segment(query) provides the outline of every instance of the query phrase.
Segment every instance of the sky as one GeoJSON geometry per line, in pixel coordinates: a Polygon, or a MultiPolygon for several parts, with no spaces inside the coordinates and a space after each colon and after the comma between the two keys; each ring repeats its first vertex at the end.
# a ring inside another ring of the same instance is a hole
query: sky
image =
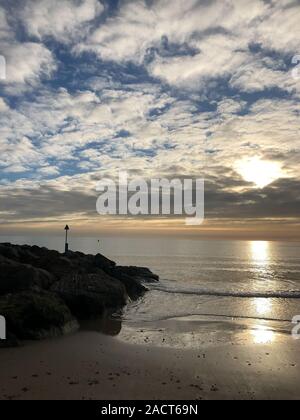
{"type": "Polygon", "coordinates": [[[5,58],[6,77],[0,78],[0,233],[57,232],[68,222],[79,234],[161,234],[216,238],[271,239],[300,239],[300,142],[299,129],[300,69],[296,68],[298,54],[300,64],[300,0],[109,0],[0,0],[0,76],[5,58]],[[205,178],[205,222],[200,226],[186,227],[182,217],[123,217],[101,216],[96,213],[96,182],[104,177],[115,178],[121,169],[134,177],[205,178]]]}

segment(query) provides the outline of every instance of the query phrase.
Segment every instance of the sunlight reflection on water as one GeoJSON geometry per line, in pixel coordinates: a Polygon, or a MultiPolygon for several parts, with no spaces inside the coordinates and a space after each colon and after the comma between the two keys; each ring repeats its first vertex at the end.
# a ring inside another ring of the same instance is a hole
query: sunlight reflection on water
{"type": "Polygon", "coordinates": [[[251,334],[254,340],[254,343],[257,344],[265,344],[274,342],[276,336],[274,332],[261,325],[257,325],[254,330],[251,331],[251,334]]]}
{"type": "Polygon", "coordinates": [[[271,312],[273,304],[273,303],[272,299],[268,298],[255,298],[254,301],[255,306],[256,310],[259,315],[267,315],[271,312]]]}
{"type": "Polygon", "coordinates": [[[269,242],[265,241],[253,241],[249,244],[251,244],[251,253],[253,262],[259,265],[264,267],[268,265],[270,257],[269,242]]]}

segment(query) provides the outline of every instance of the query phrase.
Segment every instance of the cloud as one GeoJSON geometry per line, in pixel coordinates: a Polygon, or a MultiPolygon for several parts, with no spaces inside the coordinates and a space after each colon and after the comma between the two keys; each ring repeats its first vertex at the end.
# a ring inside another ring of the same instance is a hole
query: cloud
{"type": "Polygon", "coordinates": [[[41,175],[48,176],[55,176],[59,175],[60,172],[58,168],[54,166],[51,166],[47,165],[42,167],[38,170],[41,175]]]}
{"type": "Polygon", "coordinates": [[[1,141],[1,150],[0,167],[3,172],[9,172],[13,173],[24,172],[37,166],[43,162],[43,158],[41,154],[37,151],[30,140],[25,137],[16,140],[11,139],[10,141],[1,141]]]}
{"type": "Polygon", "coordinates": [[[42,44],[34,42],[20,42],[14,30],[13,25],[8,23],[6,11],[0,7],[0,37],[1,55],[4,56],[6,63],[6,78],[0,81],[0,89],[3,85],[5,90],[8,94],[17,95],[36,86],[43,77],[49,78],[56,68],[56,62],[50,50],[42,44]]]}
{"type": "Polygon", "coordinates": [[[201,52],[196,55],[188,57],[179,57],[165,58],[157,57],[149,66],[149,70],[152,75],[161,79],[172,85],[181,86],[204,88],[205,84],[211,79],[229,76],[247,60],[247,54],[243,52],[233,52],[234,48],[231,44],[233,41],[237,49],[237,43],[229,38],[227,39],[219,35],[213,35],[208,38],[201,48],[201,52]]]}
{"type": "Polygon", "coordinates": [[[249,1],[243,0],[238,2],[228,1],[205,2],[190,0],[184,2],[177,0],[171,2],[163,1],[154,1],[150,4],[141,0],[136,2],[121,2],[118,12],[92,33],[85,42],[76,46],[76,52],[91,51],[97,54],[101,59],[121,63],[129,61],[145,65],[151,75],[169,84],[181,87],[203,88],[209,79],[231,76],[232,86],[247,91],[259,91],[276,86],[289,91],[294,87],[292,81],[284,80],[286,72],[270,68],[264,60],[257,60],[250,48],[252,44],[256,44],[266,51],[276,51],[280,54],[294,54],[298,51],[300,39],[299,24],[300,10],[297,2],[283,0],[276,2],[265,2],[261,0],[249,1]]]}
{"type": "Polygon", "coordinates": [[[300,13],[299,2],[294,0],[279,0],[281,1],[272,2],[269,6],[261,21],[257,25],[256,31],[257,41],[267,48],[282,52],[285,54],[293,54],[299,50],[300,32],[299,21],[300,13]]]}
{"type": "Polygon", "coordinates": [[[80,221],[95,216],[95,181],[103,176],[115,177],[120,169],[146,178],[163,176],[167,177],[190,176],[205,177],[207,184],[207,211],[210,218],[247,219],[253,217],[271,217],[273,213],[284,218],[296,217],[299,201],[298,189],[300,178],[299,102],[300,84],[291,77],[290,61],[299,46],[299,3],[292,1],[209,1],[187,0],[119,1],[117,6],[96,0],[66,1],[27,0],[21,3],[13,15],[9,7],[0,7],[0,53],[6,56],[8,64],[8,79],[0,84],[0,192],[5,202],[0,209],[2,220],[21,220],[46,219],[49,214],[56,218],[71,214],[80,221]],[[280,164],[284,176],[262,191],[257,191],[235,171],[236,161],[253,156],[280,164]]]}
{"type": "Polygon", "coordinates": [[[237,69],[230,80],[230,86],[244,92],[259,92],[276,88],[291,93],[300,93],[300,85],[292,77],[285,64],[284,63],[280,69],[281,60],[269,59],[256,57],[246,64],[244,64],[237,69]]]}
{"type": "Polygon", "coordinates": [[[5,10],[1,7],[0,8],[0,41],[2,42],[11,38],[12,35],[11,30],[8,23],[6,14],[5,10]]]}
{"type": "Polygon", "coordinates": [[[109,19],[94,32],[87,41],[87,45],[82,45],[82,48],[89,48],[97,52],[105,59],[118,61],[131,60],[140,63],[149,48],[158,47],[163,39],[167,39],[171,43],[180,44],[187,43],[198,48],[205,36],[215,33],[221,28],[228,33],[236,28],[242,27],[241,14],[247,6],[247,13],[243,17],[243,25],[248,25],[266,9],[265,2],[257,0],[251,2],[251,8],[247,1],[235,2],[203,2],[192,0],[185,1],[175,0],[171,3],[165,0],[153,1],[149,8],[148,3],[141,0],[134,2],[121,2],[118,14],[109,19]]]}
{"type": "Polygon", "coordinates": [[[7,112],[9,109],[9,108],[3,98],[0,98],[0,112],[3,113],[7,112]]]}
{"type": "Polygon", "coordinates": [[[52,37],[61,42],[66,42],[83,37],[88,31],[88,24],[92,21],[104,11],[104,7],[99,0],[54,0],[50,1],[46,0],[32,0],[26,2],[24,8],[21,9],[19,15],[29,35],[33,36],[41,40],[46,37],[52,37]]]}
{"type": "Polygon", "coordinates": [[[247,103],[244,101],[240,101],[229,98],[225,98],[219,102],[217,107],[218,113],[222,116],[231,116],[231,114],[234,118],[234,115],[239,113],[244,110],[247,103]]]}
{"type": "Polygon", "coordinates": [[[33,43],[23,43],[21,44],[15,44],[9,45],[9,48],[5,49],[4,53],[7,63],[7,78],[6,83],[10,85],[15,84],[33,84],[43,76],[49,77],[56,67],[53,57],[50,51],[41,44],[33,43]]]}

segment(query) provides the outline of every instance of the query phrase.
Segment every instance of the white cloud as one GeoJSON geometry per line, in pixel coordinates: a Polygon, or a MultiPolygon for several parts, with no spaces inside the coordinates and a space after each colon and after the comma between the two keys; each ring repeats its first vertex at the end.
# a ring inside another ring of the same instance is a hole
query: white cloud
{"type": "Polygon", "coordinates": [[[244,108],[246,106],[246,102],[244,101],[240,101],[227,98],[224,98],[223,100],[218,103],[218,107],[217,108],[219,113],[223,116],[233,115],[233,116],[237,113],[241,112],[244,108]]]}
{"type": "Polygon", "coordinates": [[[87,41],[87,45],[81,45],[82,49],[96,50],[103,59],[118,61],[130,60],[141,63],[148,48],[158,46],[163,36],[168,37],[169,41],[181,44],[185,42],[198,46],[205,36],[205,31],[216,29],[220,26],[229,31],[233,30],[249,23],[265,10],[265,2],[258,0],[254,0],[249,8],[249,3],[244,0],[237,2],[228,1],[224,2],[201,2],[193,0],[175,0],[171,2],[166,0],[153,1],[152,7],[148,7],[145,1],[141,1],[121,3],[120,12],[114,17],[109,19],[95,31],[87,41]],[[243,17],[243,22],[241,22],[241,14],[247,6],[247,12],[243,17]]]}
{"type": "Polygon", "coordinates": [[[283,74],[269,67],[262,61],[258,67],[255,56],[249,51],[249,44],[260,43],[263,49],[277,51],[282,54],[296,53],[300,43],[300,28],[299,24],[300,12],[299,4],[291,0],[283,0],[267,3],[262,0],[246,1],[248,0],[204,2],[194,0],[154,1],[149,8],[145,1],[140,0],[135,2],[121,2],[120,8],[116,16],[111,17],[92,34],[87,40],[76,47],[76,52],[89,50],[98,54],[102,59],[120,62],[132,61],[141,65],[148,51],[152,48],[152,58],[146,66],[152,75],[172,85],[196,88],[202,87],[211,78],[232,76],[234,87],[242,87],[245,91],[261,90],[279,83],[281,87],[291,89],[290,84],[282,82],[283,74]],[[195,50],[193,55],[181,55],[159,54],[163,39],[167,39],[169,44],[184,45],[195,50]]]}
{"type": "Polygon", "coordinates": [[[24,84],[28,83],[30,84],[35,83],[43,76],[49,77],[56,67],[54,59],[50,51],[42,45],[37,43],[23,43],[19,44],[10,44],[5,50],[4,54],[6,58],[7,66],[7,78],[5,82],[7,84],[24,84]]]}
{"type": "MultiPolygon", "coordinates": [[[[49,159],[64,163],[72,160],[73,170],[77,168],[96,173],[105,169],[112,175],[118,168],[139,171],[145,175],[166,174],[175,172],[183,174],[202,173],[204,164],[208,170],[218,162],[230,167],[237,158],[255,153],[268,153],[272,150],[279,154],[288,154],[292,147],[300,149],[298,124],[297,102],[292,100],[277,100],[259,101],[243,114],[239,112],[245,110],[246,102],[236,99],[224,98],[217,103],[217,111],[202,112],[189,100],[177,100],[152,88],[148,93],[146,84],[142,93],[140,85],[138,91],[114,90],[103,91],[101,97],[90,91],[80,91],[72,95],[64,89],[54,92],[43,92],[33,104],[24,100],[18,111],[7,109],[1,116],[2,136],[5,141],[1,148],[4,152],[6,168],[16,170],[13,165],[20,164],[29,168],[39,168],[39,173],[59,175],[57,167],[45,164],[49,159]],[[205,158],[204,148],[216,151],[213,155],[205,158]],[[124,130],[129,131],[129,137],[118,134],[124,130]],[[35,139],[34,145],[29,141],[28,137],[35,139]],[[152,109],[156,110],[155,116],[151,116],[152,109]]],[[[297,173],[297,166],[293,163],[293,170],[297,173]]]]}
{"type": "Polygon", "coordinates": [[[0,8],[0,41],[2,42],[11,38],[11,30],[8,24],[5,10],[1,7],[0,8]]]}
{"type": "Polygon", "coordinates": [[[247,54],[238,50],[238,44],[237,40],[219,35],[212,35],[202,44],[200,53],[194,56],[182,57],[163,58],[159,57],[148,67],[151,74],[168,82],[169,84],[183,87],[188,86],[194,87],[195,86],[203,87],[207,80],[220,77],[225,77],[235,72],[243,63],[249,59],[247,54]],[[237,52],[233,53],[234,49],[237,52]]]}
{"type": "Polygon", "coordinates": [[[4,113],[9,111],[9,107],[8,106],[4,100],[4,99],[0,97],[0,113],[4,113]]]}
{"type": "Polygon", "coordinates": [[[76,37],[81,38],[87,32],[87,28],[86,24],[93,20],[103,12],[104,8],[102,4],[97,0],[54,0],[50,1],[46,0],[31,0],[26,3],[24,9],[20,12],[20,16],[29,34],[40,39],[50,36],[60,41],[66,42],[76,37]]]}
{"type": "Polygon", "coordinates": [[[0,7],[0,53],[5,58],[6,64],[6,78],[0,81],[0,86],[4,85],[6,92],[10,94],[21,94],[26,90],[37,85],[42,77],[50,77],[56,68],[56,62],[51,52],[43,44],[31,42],[19,42],[13,28],[8,22],[5,10],[0,7]]]}
{"type": "Polygon", "coordinates": [[[44,166],[40,168],[39,169],[38,171],[41,175],[46,176],[55,176],[59,175],[60,172],[58,168],[54,166],[50,166],[46,165],[48,166],[44,166]]]}
{"type": "Polygon", "coordinates": [[[257,42],[261,42],[264,47],[277,51],[281,51],[285,54],[294,54],[299,51],[300,35],[300,27],[299,23],[300,15],[300,6],[298,1],[292,0],[280,0],[272,3],[257,26],[256,33],[256,38],[257,42]]]}
{"type": "MultiPolygon", "coordinates": [[[[243,92],[258,92],[273,88],[278,88],[286,91],[290,93],[300,93],[300,84],[294,79],[289,71],[274,67],[275,68],[270,67],[268,61],[267,61],[258,57],[255,59],[251,59],[251,61],[240,66],[231,78],[230,83],[231,86],[243,92]]],[[[277,63],[271,63],[275,65],[277,63]]]]}
{"type": "Polygon", "coordinates": [[[10,172],[14,173],[21,172],[25,172],[33,168],[38,166],[43,163],[44,159],[40,152],[37,150],[29,139],[25,137],[19,139],[1,140],[0,143],[1,152],[0,165],[1,171],[6,172],[10,172]]]}

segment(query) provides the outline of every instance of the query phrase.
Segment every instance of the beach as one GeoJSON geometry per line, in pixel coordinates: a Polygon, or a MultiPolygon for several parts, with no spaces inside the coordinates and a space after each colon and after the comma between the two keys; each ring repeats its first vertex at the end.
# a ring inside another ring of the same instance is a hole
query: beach
{"type": "MultiPolygon", "coordinates": [[[[0,399],[14,399],[157,400],[216,400],[220,399],[257,400],[300,399],[300,340],[293,339],[292,330],[295,326],[291,321],[299,312],[299,285],[300,265],[298,244],[262,242],[151,241],[143,242],[126,240],[117,242],[104,241],[105,254],[122,265],[137,265],[148,267],[160,276],[160,281],[146,284],[148,291],[136,300],[129,300],[127,306],[111,315],[80,322],[80,331],[42,341],[25,341],[21,347],[0,350],[0,399]]],[[[94,243],[89,239],[72,245],[77,249],[95,254],[97,249],[85,248],[84,243],[94,243]]]]}
{"type": "Polygon", "coordinates": [[[1,349],[0,367],[1,371],[0,386],[0,398],[28,400],[33,399],[66,400],[192,400],[245,399],[249,400],[300,399],[300,385],[299,370],[300,362],[299,341],[293,339],[291,335],[275,333],[272,343],[265,343],[261,334],[261,343],[254,342],[252,331],[241,329],[238,334],[234,329],[229,341],[225,330],[212,323],[211,326],[214,331],[219,328],[219,337],[223,336],[225,340],[212,340],[213,334],[203,335],[204,340],[198,347],[172,348],[165,344],[172,329],[172,324],[179,322],[183,323],[182,330],[191,332],[201,328],[202,323],[188,320],[170,320],[166,323],[144,326],[144,329],[128,328],[127,333],[131,332],[133,338],[144,337],[141,344],[130,344],[118,336],[110,336],[94,331],[82,331],[65,337],[47,340],[42,342],[27,342],[22,348],[1,349]]]}

